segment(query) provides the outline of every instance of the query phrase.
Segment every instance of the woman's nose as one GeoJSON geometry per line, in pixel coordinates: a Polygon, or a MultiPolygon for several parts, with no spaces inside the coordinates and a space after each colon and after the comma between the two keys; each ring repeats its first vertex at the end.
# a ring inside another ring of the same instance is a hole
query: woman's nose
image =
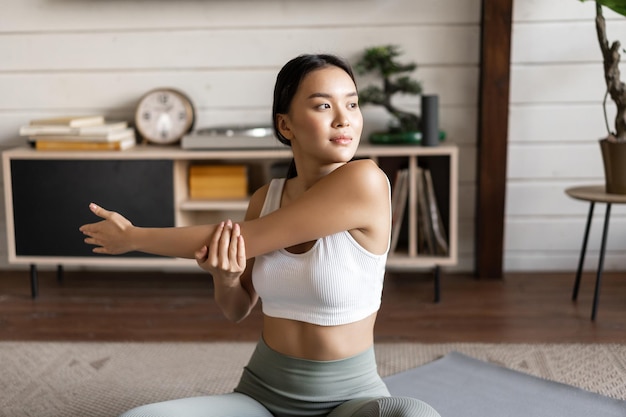
{"type": "Polygon", "coordinates": [[[351,125],[347,116],[341,112],[339,112],[336,116],[334,122],[335,127],[343,127],[351,125]]]}

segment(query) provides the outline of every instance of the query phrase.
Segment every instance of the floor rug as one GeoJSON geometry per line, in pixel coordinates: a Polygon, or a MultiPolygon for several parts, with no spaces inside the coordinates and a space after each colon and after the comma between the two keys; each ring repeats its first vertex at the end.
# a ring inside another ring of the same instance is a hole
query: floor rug
{"type": "MultiPolygon", "coordinates": [[[[118,343],[0,342],[0,417],[34,417],[113,417],[137,405],[175,398],[229,392],[234,388],[241,372],[254,348],[254,343],[245,342],[233,343],[118,343]]],[[[466,412],[469,406],[484,403],[488,390],[480,390],[480,384],[488,387],[491,379],[487,376],[494,366],[507,368],[518,373],[577,387],[576,396],[592,392],[607,398],[626,400],[626,345],[612,344],[495,344],[449,343],[445,344],[386,343],[375,346],[379,372],[396,390],[409,385],[419,399],[427,393],[418,384],[426,385],[443,400],[445,407],[456,400],[463,413],[459,414],[442,413],[443,417],[470,416],[466,412]],[[429,378],[437,378],[437,368],[456,355],[448,356],[453,351],[481,362],[481,371],[469,372],[469,377],[482,379],[465,380],[456,375],[441,377],[441,387],[429,382],[429,378]],[[402,372],[414,370],[425,373],[408,385],[393,379],[403,377],[402,372]],[[466,403],[458,403],[465,396],[470,396],[466,403]]],[[[534,401],[513,382],[510,386],[498,383],[497,388],[516,400],[534,401]]],[[[495,414],[499,417],[515,416],[504,406],[495,414]]],[[[601,416],[594,412],[585,415],[592,417],[601,416]]],[[[539,416],[528,413],[524,416],[539,416]]]]}
{"type": "Polygon", "coordinates": [[[442,416],[453,417],[597,417],[626,417],[626,401],[610,398],[572,386],[536,377],[472,358],[457,352],[451,352],[442,358],[430,363],[386,378],[385,382],[393,395],[413,397],[424,401],[437,410],[442,416]]]}

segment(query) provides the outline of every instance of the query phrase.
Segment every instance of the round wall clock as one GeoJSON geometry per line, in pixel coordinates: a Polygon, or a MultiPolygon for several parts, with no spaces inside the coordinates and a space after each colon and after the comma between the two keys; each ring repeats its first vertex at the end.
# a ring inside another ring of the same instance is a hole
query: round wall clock
{"type": "Polygon", "coordinates": [[[171,88],[157,88],[146,93],[140,99],[135,112],[135,125],[138,132],[145,141],[155,144],[172,144],[177,142],[194,127],[195,115],[195,110],[192,102],[187,95],[178,90],[171,88]]]}

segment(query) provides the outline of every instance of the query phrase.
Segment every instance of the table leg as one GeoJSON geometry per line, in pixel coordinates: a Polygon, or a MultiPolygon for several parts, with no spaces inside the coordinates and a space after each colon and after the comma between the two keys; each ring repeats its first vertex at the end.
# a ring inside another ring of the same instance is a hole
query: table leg
{"type": "Polygon", "coordinates": [[[577,300],[580,283],[584,262],[586,252],[590,229],[591,224],[594,210],[595,202],[591,202],[588,214],[587,221],[584,234],[582,247],[579,259],[579,262],[573,291],[572,298],[573,302],[577,300]]]}
{"type": "Polygon", "coordinates": [[[602,275],[606,244],[608,233],[610,215],[611,207],[611,203],[607,203],[601,245],[598,266],[594,295],[592,310],[591,320],[595,320],[596,317],[598,301],[602,275]]]}

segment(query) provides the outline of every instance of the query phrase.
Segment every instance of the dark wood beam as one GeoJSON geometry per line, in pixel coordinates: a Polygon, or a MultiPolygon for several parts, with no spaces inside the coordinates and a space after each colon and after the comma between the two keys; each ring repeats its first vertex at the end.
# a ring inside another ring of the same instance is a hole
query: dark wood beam
{"type": "Polygon", "coordinates": [[[503,274],[505,205],[509,98],[510,58],[513,0],[482,0],[480,80],[478,133],[477,156],[477,191],[475,243],[475,273],[477,278],[501,279],[503,274]]]}

